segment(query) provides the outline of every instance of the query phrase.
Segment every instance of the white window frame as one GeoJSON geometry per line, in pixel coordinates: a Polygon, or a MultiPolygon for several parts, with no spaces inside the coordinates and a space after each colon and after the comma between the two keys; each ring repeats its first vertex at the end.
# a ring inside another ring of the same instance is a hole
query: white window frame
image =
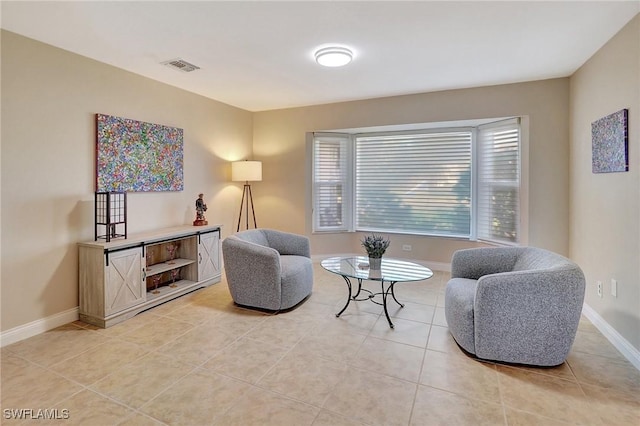
{"type": "Polygon", "coordinates": [[[352,135],[343,133],[335,133],[317,132],[313,134],[312,149],[312,227],[313,233],[330,232],[354,232],[353,219],[353,206],[354,192],[353,165],[354,161],[353,154],[353,141],[352,135]],[[345,163],[346,169],[344,170],[342,190],[342,207],[341,211],[342,221],[342,225],[322,225],[319,221],[320,217],[318,213],[320,208],[318,198],[318,184],[316,180],[317,174],[317,165],[315,155],[316,145],[316,141],[324,139],[326,141],[333,141],[346,144],[345,149],[346,158],[345,163]]]}
{"type": "MultiPolygon", "coordinates": [[[[450,150],[451,139],[455,144],[467,138],[468,142],[468,156],[469,178],[472,182],[472,160],[471,155],[474,127],[460,127],[451,128],[445,127],[441,128],[407,131],[360,133],[354,135],[354,145],[357,152],[358,144],[365,144],[370,140],[377,142],[386,138],[399,139],[406,135],[407,139],[399,143],[411,143],[414,135],[416,144],[420,144],[433,153],[433,157],[427,157],[426,162],[430,168],[423,176],[426,182],[434,182],[434,179],[438,179],[437,183],[446,186],[448,179],[441,174],[432,174],[437,170],[441,173],[445,173],[442,160],[448,155],[438,150],[450,150]]],[[[467,239],[471,236],[470,231],[461,233],[443,229],[439,231],[434,227],[430,230],[420,229],[423,225],[416,223],[417,229],[401,228],[401,227],[389,229],[383,227],[367,226],[367,224],[360,223],[358,215],[360,197],[357,192],[357,176],[354,182],[355,207],[354,212],[355,227],[356,231],[370,231],[386,233],[402,233],[414,235],[421,235],[450,238],[463,238],[467,239]]],[[[426,192],[421,200],[430,204],[442,202],[445,208],[454,209],[459,205],[446,197],[444,199],[440,197],[436,188],[426,192]]],[[[360,160],[356,152],[354,159],[354,168],[356,172],[360,166],[360,160]]],[[[425,214],[437,214],[436,210],[422,207],[425,214]]],[[[469,182],[469,203],[472,204],[471,182],[469,182]]],[[[448,214],[444,216],[447,220],[455,220],[455,216],[448,214]]],[[[471,209],[469,204],[469,223],[471,222],[471,209]]],[[[384,188],[384,182],[381,182],[380,187],[384,188]]],[[[459,176],[454,172],[453,176],[459,176]]]]}
{"type": "Polygon", "coordinates": [[[474,181],[476,181],[474,187],[476,191],[473,196],[473,204],[476,214],[471,221],[475,226],[474,239],[500,245],[519,245],[523,241],[521,233],[522,225],[522,208],[523,184],[522,171],[523,155],[522,128],[521,121],[519,117],[507,119],[485,124],[477,127],[476,132],[474,181]],[[480,158],[481,145],[483,141],[479,134],[483,129],[496,129],[510,127],[512,126],[517,127],[518,135],[518,144],[517,155],[518,167],[515,181],[507,179],[501,180],[493,180],[488,186],[491,188],[516,188],[517,192],[515,226],[516,237],[515,241],[487,236],[481,232],[483,217],[479,209],[480,205],[483,201],[484,194],[481,189],[481,180],[480,176],[483,159],[480,158]]]}

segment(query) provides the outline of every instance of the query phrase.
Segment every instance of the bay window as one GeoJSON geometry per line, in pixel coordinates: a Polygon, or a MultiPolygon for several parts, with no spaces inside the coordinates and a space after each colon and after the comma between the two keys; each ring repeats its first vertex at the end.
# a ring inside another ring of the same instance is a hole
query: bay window
{"type": "Polygon", "coordinates": [[[313,216],[314,232],[333,231],[367,231],[479,239],[511,244],[518,244],[520,193],[520,131],[518,118],[472,127],[377,133],[327,133],[313,134],[313,216]]]}

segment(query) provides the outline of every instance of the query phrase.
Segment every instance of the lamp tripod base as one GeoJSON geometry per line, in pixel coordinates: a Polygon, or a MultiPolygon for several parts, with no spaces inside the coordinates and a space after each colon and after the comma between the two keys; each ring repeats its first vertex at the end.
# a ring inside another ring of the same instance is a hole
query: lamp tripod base
{"type": "Polygon", "coordinates": [[[256,220],[253,201],[252,197],[251,186],[247,183],[244,184],[243,194],[239,214],[238,222],[237,227],[237,232],[241,231],[240,230],[241,218],[242,220],[243,207],[244,207],[246,219],[246,229],[249,229],[249,204],[251,204],[251,212],[252,212],[254,228],[257,228],[256,220]]]}

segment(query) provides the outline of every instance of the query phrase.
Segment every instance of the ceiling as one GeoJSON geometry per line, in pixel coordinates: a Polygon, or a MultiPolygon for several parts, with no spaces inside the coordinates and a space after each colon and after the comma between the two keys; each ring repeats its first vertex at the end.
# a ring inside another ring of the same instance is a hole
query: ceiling
{"type": "Polygon", "coordinates": [[[258,111],[370,98],[554,78],[569,76],[587,60],[640,11],[640,0],[587,2],[577,1],[541,2],[537,1],[405,2],[398,1],[254,2],[247,1],[59,2],[1,2],[1,24],[2,28],[209,98],[251,111],[258,111]],[[313,51],[326,43],[348,44],[355,52],[354,62],[343,68],[324,68],[314,62],[313,51]],[[202,68],[190,73],[181,72],[159,64],[178,57],[202,68]]]}

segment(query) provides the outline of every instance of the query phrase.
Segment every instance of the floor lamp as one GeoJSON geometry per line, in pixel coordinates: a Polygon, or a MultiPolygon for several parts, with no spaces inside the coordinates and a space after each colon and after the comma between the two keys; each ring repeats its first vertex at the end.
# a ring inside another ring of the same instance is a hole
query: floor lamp
{"type": "Polygon", "coordinates": [[[244,206],[246,219],[246,229],[249,229],[249,204],[251,204],[251,210],[255,229],[257,227],[250,183],[250,181],[262,181],[262,163],[259,161],[238,161],[236,162],[232,162],[232,181],[244,181],[243,195],[238,218],[237,233],[240,229],[241,220],[244,206]]]}

